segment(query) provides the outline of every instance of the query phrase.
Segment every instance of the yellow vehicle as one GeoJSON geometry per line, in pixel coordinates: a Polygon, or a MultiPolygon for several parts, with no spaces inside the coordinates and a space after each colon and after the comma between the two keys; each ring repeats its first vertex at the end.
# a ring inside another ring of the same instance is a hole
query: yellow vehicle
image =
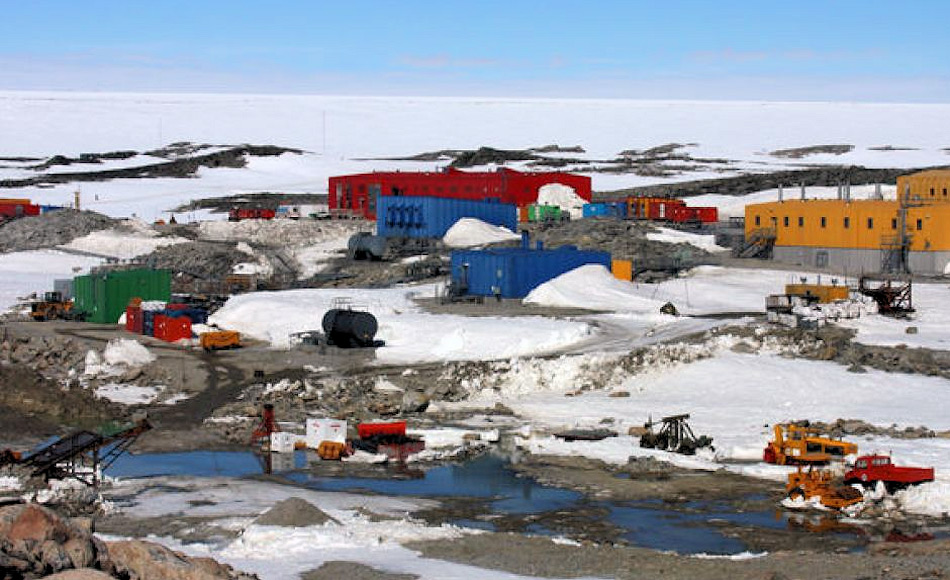
{"type": "Polygon", "coordinates": [[[806,500],[816,496],[824,507],[835,509],[840,509],[857,503],[863,500],[863,494],[853,487],[846,485],[835,479],[831,471],[824,469],[815,469],[810,466],[806,472],[799,466],[797,471],[789,474],[786,489],[789,498],[806,500]]]}
{"type": "Polygon", "coordinates": [[[73,304],[72,301],[64,300],[61,292],[45,292],[43,300],[31,303],[31,318],[36,321],[41,321],[71,318],[71,313],[73,304]]]}
{"type": "Polygon", "coordinates": [[[241,346],[240,339],[240,333],[233,331],[212,331],[200,334],[200,344],[203,349],[207,351],[225,349],[236,348],[241,346]]]}
{"type": "Polygon", "coordinates": [[[845,456],[851,454],[856,454],[858,449],[856,444],[846,442],[821,436],[820,432],[814,428],[804,427],[793,424],[775,424],[774,429],[774,440],[768,443],[763,452],[763,460],[768,463],[783,465],[790,464],[800,464],[823,465],[835,460],[843,461],[845,456]]]}

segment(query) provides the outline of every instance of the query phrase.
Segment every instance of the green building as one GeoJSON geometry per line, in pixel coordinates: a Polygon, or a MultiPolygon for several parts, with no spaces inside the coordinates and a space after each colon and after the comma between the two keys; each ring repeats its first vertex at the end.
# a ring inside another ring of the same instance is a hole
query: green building
{"type": "Polygon", "coordinates": [[[139,269],[129,270],[104,270],[77,277],[73,280],[74,310],[78,313],[82,313],[88,322],[108,324],[115,324],[123,313],[132,298],[136,297],[146,300],[169,301],[171,296],[171,273],[167,270],[139,269]]]}

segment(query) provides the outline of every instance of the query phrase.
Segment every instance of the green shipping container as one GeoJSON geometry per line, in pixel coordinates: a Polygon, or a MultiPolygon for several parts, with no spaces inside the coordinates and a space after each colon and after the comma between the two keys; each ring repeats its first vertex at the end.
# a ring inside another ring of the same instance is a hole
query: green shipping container
{"type": "Polygon", "coordinates": [[[562,217],[562,211],[559,206],[551,205],[546,205],[532,204],[528,206],[528,222],[560,221],[562,217]]]}
{"type": "Polygon", "coordinates": [[[171,296],[171,273],[166,270],[137,269],[103,272],[76,277],[74,281],[75,310],[84,314],[86,321],[105,324],[115,324],[124,312],[131,298],[138,297],[145,300],[169,301],[171,296]]]}

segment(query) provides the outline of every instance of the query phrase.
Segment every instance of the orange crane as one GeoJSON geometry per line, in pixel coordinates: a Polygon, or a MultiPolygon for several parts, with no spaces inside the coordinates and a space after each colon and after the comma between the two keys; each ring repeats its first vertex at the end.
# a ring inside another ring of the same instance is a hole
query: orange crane
{"type": "Polygon", "coordinates": [[[835,460],[843,461],[846,455],[856,454],[858,449],[856,444],[821,436],[820,432],[816,429],[792,424],[775,424],[774,429],[774,440],[769,442],[763,451],[763,460],[768,463],[783,465],[790,464],[800,464],[823,465],[835,460]]]}

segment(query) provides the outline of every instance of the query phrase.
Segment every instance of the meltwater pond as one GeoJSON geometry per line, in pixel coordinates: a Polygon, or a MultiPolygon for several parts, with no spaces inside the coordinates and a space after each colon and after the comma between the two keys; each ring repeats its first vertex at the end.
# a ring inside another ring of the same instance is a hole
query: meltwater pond
{"type": "Polygon", "coordinates": [[[477,513],[466,512],[453,516],[450,509],[445,520],[459,525],[491,529],[521,529],[531,533],[572,536],[576,530],[613,529],[615,538],[640,546],[683,553],[733,554],[748,550],[748,545],[711,522],[763,529],[786,529],[787,515],[773,510],[739,512],[724,504],[690,504],[684,509],[671,509],[660,502],[612,502],[589,500],[577,491],[541,484],[530,478],[519,476],[510,468],[508,458],[488,453],[464,463],[420,467],[345,465],[334,462],[332,474],[309,453],[267,457],[248,452],[195,452],[130,455],[122,456],[106,473],[115,477],[181,476],[218,477],[248,477],[271,471],[292,483],[313,490],[440,498],[447,502],[474,499],[477,513]]]}

